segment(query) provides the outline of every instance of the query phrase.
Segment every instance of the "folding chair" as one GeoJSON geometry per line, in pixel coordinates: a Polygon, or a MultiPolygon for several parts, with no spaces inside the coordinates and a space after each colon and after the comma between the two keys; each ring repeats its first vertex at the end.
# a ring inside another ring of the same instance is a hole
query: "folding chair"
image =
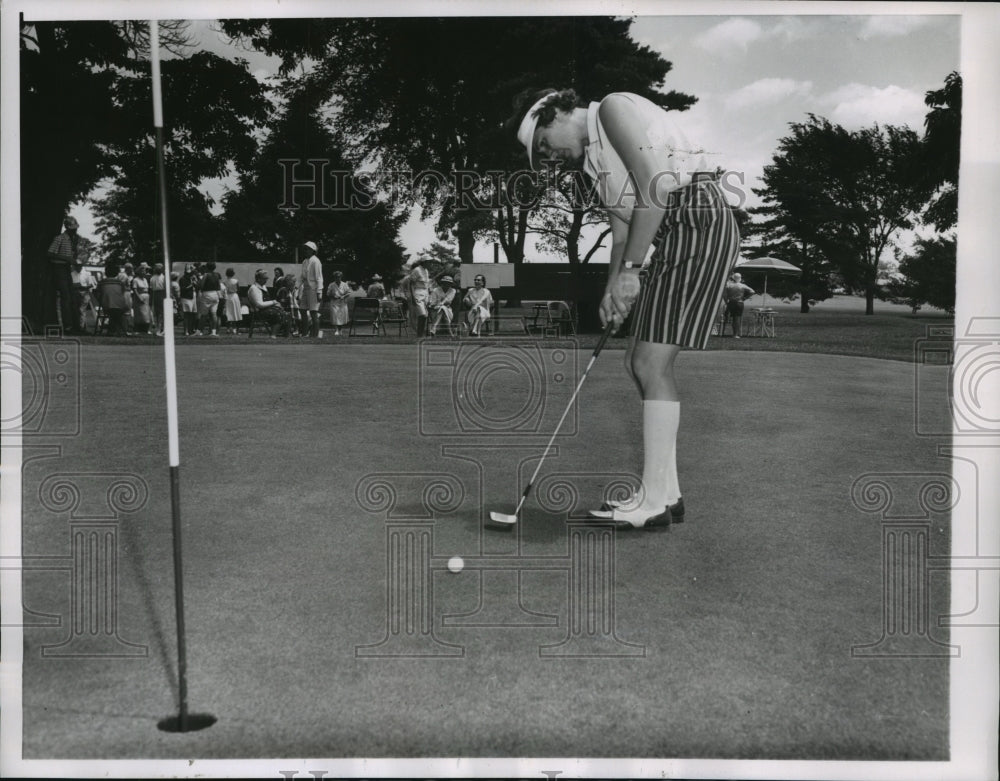
{"type": "Polygon", "coordinates": [[[558,300],[547,301],[546,307],[547,319],[547,326],[556,330],[557,336],[563,336],[564,328],[567,334],[576,335],[575,320],[572,310],[566,301],[558,300]]]}
{"type": "Polygon", "coordinates": [[[379,299],[363,297],[359,297],[354,300],[353,314],[349,323],[348,336],[360,335],[365,336],[376,336],[380,328],[380,304],[379,299]],[[371,326],[371,333],[356,334],[357,326],[371,326]]]}
{"type": "Polygon", "coordinates": [[[379,322],[384,334],[386,331],[386,327],[390,325],[394,325],[398,326],[398,335],[402,336],[404,330],[408,331],[409,324],[405,313],[403,312],[402,307],[397,301],[384,300],[379,301],[379,322]]]}

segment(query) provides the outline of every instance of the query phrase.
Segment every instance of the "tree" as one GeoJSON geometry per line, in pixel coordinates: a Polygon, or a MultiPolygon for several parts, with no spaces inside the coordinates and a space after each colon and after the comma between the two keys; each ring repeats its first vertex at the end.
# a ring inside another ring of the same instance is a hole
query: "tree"
{"type": "Polygon", "coordinates": [[[589,186],[589,181],[579,171],[567,171],[557,176],[554,186],[546,195],[535,212],[535,218],[529,225],[529,231],[542,235],[540,244],[544,249],[567,258],[571,266],[588,263],[595,254],[611,231],[605,211],[601,208],[594,189],[589,186]],[[598,227],[599,231],[596,239],[581,253],[580,242],[584,227],[598,227]]]}
{"type": "Polygon", "coordinates": [[[832,296],[834,266],[816,245],[797,235],[789,226],[793,221],[793,217],[782,210],[779,205],[773,203],[745,211],[737,209],[737,217],[740,227],[745,254],[751,258],[770,256],[785,260],[800,268],[801,274],[797,276],[772,276],[768,279],[770,295],[790,301],[800,298],[800,313],[808,313],[814,303],[828,299],[832,296]],[[750,219],[751,215],[763,218],[755,221],[750,219]]]}
{"type": "MultiPolygon", "coordinates": [[[[425,178],[412,194],[426,214],[439,213],[438,229],[454,228],[463,262],[471,262],[477,223],[463,215],[462,203],[456,199],[456,179],[467,171],[484,178],[490,170],[510,171],[523,167],[523,153],[496,131],[509,113],[512,97],[527,86],[574,86],[586,100],[617,89],[640,93],[667,108],[686,109],[695,99],[675,92],[659,92],[672,65],[647,47],[637,45],[627,34],[632,21],[598,17],[530,18],[453,17],[393,19],[342,19],[319,32],[330,37],[321,57],[312,49],[317,64],[308,78],[325,87],[336,110],[336,123],[350,160],[375,160],[382,170],[434,171],[441,176],[425,178]],[[447,56],[442,56],[438,43],[447,42],[447,56]]],[[[222,22],[222,29],[238,39],[283,57],[286,65],[298,62],[304,54],[300,29],[279,26],[272,20],[222,22]]],[[[527,216],[519,205],[486,206],[490,212],[500,211],[498,229],[501,244],[510,262],[522,262],[527,216]]]]}
{"type": "MultiPolygon", "coordinates": [[[[44,253],[69,206],[86,197],[103,180],[139,181],[141,171],[148,171],[154,156],[147,24],[138,22],[100,22],[22,22],[20,54],[21,92],[21,170],[23,310],[36,327],[54,321],[44,253]]],[[[204,51],[190,57],[178,56],[162,61],[166,159],[169,179],[176,194],[185,194],[204,177],[223,176],[230,166],[249,159],[255,146],[251,131],[265,117],[266,107],[262,88],[251,76],[244,61],[231,62],[204,51]]],[[[185,55],[187,42],[184,23],[163,23],[165,45],[177,55],[185,55]]],[[[146,203],[135,207],[148,215],[154,211],[153,188],[145,188],[146,203]]]]}
{"type": "Polygon", "coordinates": [[[914,131],[904,127],[872,127],[850,132],[810,113],[808,122],[791,124],[791,134],[782,139],[770,165],[764,167],[764,187],[754,190],[763,200],[777,237],[793,239],[811,253],[813,248],[840,273],[849,286],[866,292],[866,314],[873,315],[880,259],[901,229],[914,226],[914,216],[927,198],[927,186],[921,182],[919,141],[914,131]]]}
{"type": "Polygon", "coordinates": [[[882,296],[887,300],[908,305],[915,311],[925,303],[954,315],[956,292],[956,260],[957,252],[955,237],[917,238],[913,251],[901,259],[897,275],[883,288],[882,296]]]}
{"type": "Polygon", "coordinates": [[[230,261],[253,260],[270,263],[277,257],[289,257],[301,242],[311,240],[317,243],[323,258],[339,264],[350,278],[364,279],[376,273],[391,279],[403,261],[403,250],[396,240],[403,216],[395,214],[342,156],[335,138],[316,107],[316,101],[306,85],[288,84],[280,93],[282,104],[266,127],[267,136],[249,166],[239,175],[237,189],[224,195],[219,258],[230,261]]]}
{"type": "Polygon", "coordinates": [[[956,71],[946,77],[943,89],[926,92],[925,103],[930,109],[925,118],[925,132],[922,140],[923,152],[923,169],[927,176],[927,185],[935,191],[924,213],[924,220],[940,231],[948,230],[956,224],[958,213],[958,181],[960,150],[962,92],[962,78],[956,71]]]}

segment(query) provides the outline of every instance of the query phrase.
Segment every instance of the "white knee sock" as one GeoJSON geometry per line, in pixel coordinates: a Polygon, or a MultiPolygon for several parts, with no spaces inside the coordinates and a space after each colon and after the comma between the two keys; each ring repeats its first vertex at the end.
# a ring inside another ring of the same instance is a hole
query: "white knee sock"
{"type": "Polygon", "coordinates": [[[645,494],[642,504],[647,507],[662,507],[676,502],[681,495],[677,473],[676,456],[676,442],[680,416],[680,401],[647,400],[643,402],[643,443],[644,447],[643,486],[645,494]]]}

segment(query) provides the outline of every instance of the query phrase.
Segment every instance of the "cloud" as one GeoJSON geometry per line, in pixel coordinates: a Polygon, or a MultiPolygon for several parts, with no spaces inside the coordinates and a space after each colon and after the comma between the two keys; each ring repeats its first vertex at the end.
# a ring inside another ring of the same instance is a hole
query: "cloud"
{"type": "Polygon", "coordinates": [[[868,17],[865,21],[859,34],[862,40],[881,37],[895,37],[906,36],[915,30],[925,26],[931,22],[934,17],[924,16],[879,15],[868,17]]]}
{"type": "Polygon", "coordinates": [[[883,88],[854,83],[839,88],[821,99],[822,103],[833,106],[829,116],[832,121],[849,129],[855,129],[877,123],[881,124],[907,125],[919,132],[923,125],[923,119],[927,110],[922,94],[893,84],[883,88]]]}
{"type": "Polygon", "coordinates": [[[786,78],[766,78],[760,79],[737,90],[725,98],[725,107],[730,110],[736,110],[751,107],[757,107],[768,106],[790,97],[807,97],[812,89],[812,81],[798,81],[786,78]]]}
{"type": "Polygon", "coordinates": [[[780,17],[778,22],[765,35],[783,38],[787,42],[809,38],[821,34],[823,27],[823,22],[814,18],[795,16],[780,17]]]}
{"type": "Polygon", "coordinates": [[[760,38],[763,32],[761,26],[753,21],[741,18],[731,18],[711,28],[695,38],[694,43],[701,48],[715,54],[731,54],[735,50],[746,51],[748,44],[760,38]]]}

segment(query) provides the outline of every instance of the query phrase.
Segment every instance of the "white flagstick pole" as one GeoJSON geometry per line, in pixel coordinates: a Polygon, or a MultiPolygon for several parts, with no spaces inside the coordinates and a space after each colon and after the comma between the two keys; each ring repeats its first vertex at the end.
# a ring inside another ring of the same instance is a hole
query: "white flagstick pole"
{"type": "Polygon", "coordinates": [[[153,108],[161,215],[163,253],[165,273],[164,326],[165,374],[167,405],[168,441],[173,536],[176,616],[177,622],[179,702],[178,732],[187,731],[187,687],[185,633],[183,602],[183,578],[180,509],[178,424],[173,309],[167,216],[167,197],[163,145],[163,122],[161,92],[159,53],[158,21],[150,21],[150,42],[152,73],[153,108]]]}

